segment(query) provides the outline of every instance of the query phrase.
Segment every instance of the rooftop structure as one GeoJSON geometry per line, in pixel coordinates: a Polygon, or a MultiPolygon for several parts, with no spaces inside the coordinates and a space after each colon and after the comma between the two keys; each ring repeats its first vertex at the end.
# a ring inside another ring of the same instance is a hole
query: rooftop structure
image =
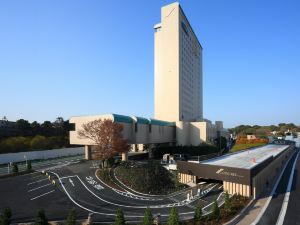
{"type": "Polygon", "coordinates": [[[246,169],[250,169],[265,161],[266,160],[271,157],[275,157],[289,147],[289,145],[275,145],[271,144],[273,145],[268,145],[249,150],[242,151],[237,153],[229,154],[216,158],[201,162],[202,164],[213,165],[221,166],[226,167],[230,167],[246,169]]]}

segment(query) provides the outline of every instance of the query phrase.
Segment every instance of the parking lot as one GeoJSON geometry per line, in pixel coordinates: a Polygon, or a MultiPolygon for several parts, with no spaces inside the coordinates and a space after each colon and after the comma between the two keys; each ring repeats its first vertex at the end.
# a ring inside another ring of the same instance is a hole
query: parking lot
{"type": "Polygon", "coordinates": [[[205,207],[204,213],[210,212],[213,199],[217,197],[219,202],[222,202],[222,184],[203,184],[201,188],[201,196],[197,194],[197,188],[184,190],[175,194],[163,196],[152,196],[145,194],[140,194],[129,190],[125,188],[115,189],[108,186],[95,176],[96,169],[91,162],[88,161],[84,162],[76,162],[68,164],[54,165],[45,168],[30,174],[9,178],[0,179],[0,189],[1,197],[0,208],[8,206],[13,210],[13,222],[26,222],[33,221],[36,213],[38,209],[44,209],[48,218],[51,220],[60,221],[65,219],[70,208],[76,208],[78,219],[86,219],[89,213],[93,213],[93,220],[101,222],[110,222],[114,221],[115,213],[118,208],[122,208],[127,221],[138,222],[143,218],[144,211],[147,207],[151,208],[154,215],[160,214],[163,221],[167,219],[169,212],[172,207],[177,207],[181,218],[184,219],[193,217],[196,204],[201,201],[205,207]],[[191,197],[187,201],[187,195],[191,193],[191,197]]]}

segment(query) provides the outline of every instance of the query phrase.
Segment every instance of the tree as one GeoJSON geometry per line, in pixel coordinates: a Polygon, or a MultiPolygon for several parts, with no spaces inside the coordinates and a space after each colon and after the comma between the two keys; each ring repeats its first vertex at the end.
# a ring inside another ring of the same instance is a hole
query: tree
{"type": "Polygon", "coordinates": [[[115,221],[114,225],[125,225],[126,222],[124,216],[123,211],[121,209],[117,209],[115,221]]]}
{"type": "Polygon", "coordinates": [[[34,225],[48,225],[48,220],[45,214],[44,209],[43,211],[42,209],[38,211],[34,225]]]}
{"type": "Polygon", "coordinates": [[[12,172],[14,173],[18,173],[18,165],[15,163],[13,163],[12,166],[12,172]]]}
{"type": "Polygon", "coordinates": [[[30,145],[32,149],[40,149],[38,150],[46,149],[48,147],[48,143],[47,138],[43,136],[38,135],[36,136],[31,140],[30,145]]]}
{"type": "Polygon", "coordinates": [[[31,171],[32,169],[31,161],[29,159],[27,162],[27,169],[26,167],[27,171],[31,171]]]}
{"type": "Polygon", "coordinates": [[[9,225],[11,222],[11,218],[12,214],[11,209],[7,207],[6,209],[5,207],[1,215],[0,216],[0,224],[3,225],[9,225]]]}
{"type": "Polygon", "coordinates": [[[20,119],[16,121],[16,125],[19,130],[20,130],[21,134],[21,135],[26,136],[31,135],[31,128],[30,124],[27,120],[21,119],[20,119]]]}
{"type": "Polygon", "coordinates": [[[127,142],[122,135],[123,125],[116,123],[109,119],[103,119],[105,120],[98,119],[100,120],[95,120],[88,123],[82,125],[83,129],[78,131],[78,136],[83,139],[88,138],[96,144],[95,150],[93,154],[93,158],[99,160],[106,161],[110,158],[120,153],[126,152],[129,150],[129,146],[127,142]]]}
{"type": "Polygon", "coordinates": [[[220,210],[216,199],[215,198],[213,205],[213,210],[212,214],[213,218],[214,219],[218,222],[220,218],[220,210]]]}
{"type": "Polygon", "coordinates": [[[54,128],[52,123],[49,121],[44,121],[43,125],[42,123],[41,125],[42,135],[46,136],[49,137],[47,136],[52,136],[54,132],[54,128]]]}
{"type": "Polygon", "coordinates": [[[168,221],[168,225],[180,225],[179,217],[177,209],[174,207],[172,207],[172,208],[169,215],[168,221]]]}
{"type": "Polygon", "coordinates": [[[152,212],[150,208],[147,208],[145,211],[142,225],[153,225],[154,218],[153,217],[152,212]]]}
{"type": "Polygon", "coordinates": [[[201,220],[203,215],[202,211],[202,207],[200,203],[198,203],[195,210],[194,218],[195,224],[199,224],[199,223],[201,220]]]}
{"type": "Polygon", "coordinates": [[[75,225],[76,223],[76,210],[74,209],[70,209],[68,213],[67,222],[66,220],[66,225],[75,225]]]}
{"type": "Polygon", "coordinates": [[[230,197],[229,199],[229,195],[227,191],[225,193],[225,198],[224,207],[226,214],[230,213],[232,207],[230,197]]]}

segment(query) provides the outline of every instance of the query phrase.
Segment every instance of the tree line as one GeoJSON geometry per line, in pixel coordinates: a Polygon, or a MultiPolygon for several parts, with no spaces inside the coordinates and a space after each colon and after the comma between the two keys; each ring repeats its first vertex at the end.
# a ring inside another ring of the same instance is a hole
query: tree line
{"type": "Polygon", "coordinates": [[[238,136],[241,135],[253,134],[259,136],[264,137],[268,136],[271,132],[275,131],[277,134],[277,135],[284,136],[285,134],[285,132],[290,131],[291,134],[295,134],[296,132],[300,132],[300,126],[297,126],[293,123],[280,123],[277,125],[264,126],[254,125],[255,126],[247,125],[240,125],[233,128],[229,129],[230,133],[232,133],[238,135],[238,136]]]}
{"type": "Polygon", "coordinates": [[[69,147],[69,131],[71,127],[69,121],[65,121],[62,117],[58,117],[54,122],[46,121],[39,123],[35,121],[31,123],[29,121],[22,119],[17,120],[16,122],[12,122],[5,120],[1,120],[0,133],[0,153],[18,152],[22,151],[35,150],[44,150],[65,147],[69,147]]]}

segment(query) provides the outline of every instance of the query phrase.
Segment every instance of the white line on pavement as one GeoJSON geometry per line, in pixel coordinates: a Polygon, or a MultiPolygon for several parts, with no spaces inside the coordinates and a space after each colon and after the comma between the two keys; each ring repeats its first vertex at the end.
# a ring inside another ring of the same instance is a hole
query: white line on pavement
{"type": "Polygon", "coordinates": [[[29,185],[33,184],[47,180],[49,179],[47,178],[43,179],[33,182],[27,184],[29,185]]]}
{"type": "MultiPolygon", "coordinates": [[[[32,177],[31,178],[31,179],[35,179],[39,177],[43,176],[43,174],[39,174],[39,175],[32,177]]],[[[39,171],[38,173],[40,173],[39,171]]]]}
{"type": "Polygon", "coordinates": [[[74,174],[73,176],[68,176],[62,177],[59,179],[63,179],[76,177],[74,174]]]}
{"type": "Polygon", "coordinates": [[[49,186],[52,184],[51,183],[44,185],[30,190],[27,192],[31,192],[39,189],[44,187],[49,186]]]}
{"type": "Polygon", "coordinates": [[[283,224],[287,209],[290,195],[290,193],[293,181],[294,174],[295,168],[299,154],[299,152],[298,152],[295,160],[293,166],[292,171],[290,176],[288,185],[284,198],[281,210],[277,221],[276,225],[281,225],[283,224]]]}
{"type": "Polygon", "coordinates": [[[34,200],[49,194],[55,191],[56,190],[51,190],[53,191],[50,191],[41,195],[35,197],[29,200],[34,200]]]}

